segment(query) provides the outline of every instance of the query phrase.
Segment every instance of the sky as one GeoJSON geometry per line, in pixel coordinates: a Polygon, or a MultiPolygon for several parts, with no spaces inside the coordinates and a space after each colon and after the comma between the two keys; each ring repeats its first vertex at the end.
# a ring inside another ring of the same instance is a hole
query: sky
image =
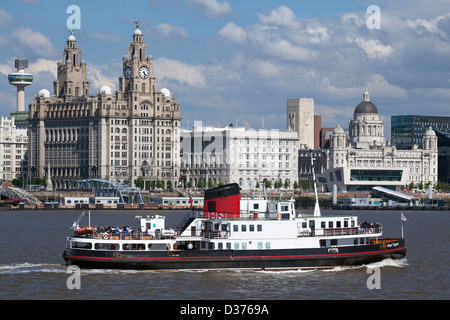
{"type": "Polygon", "coordinates": [[[118,79],[122,74],[122,58],[126,53],[135,27],[134,20],[140,20],[144,39],[154,60],[154,74],[158,79],[158,89],[166,87],[174,94],[177,102],[181,104],[182,128],[191,127],[196,120],[206,125],[223,126],[231,123],[257,130],[263,128],[284,130],[286,126],[286,106],[288,98],[314,98],[316,114],[322,115],[322,127],[348,127],[348,122],[366,87],[385,122],[385,136],[390,140],[390,116],[408,114],[450,116],[450,1],[446,0],[328,0],[288,0],[284,1],[262,0],[69,0],[1,0],[0,5],[0,116],[7,116],[16,109],[16,89],[8,83],[7,74],[14,71],[14,59],[26,57],[29,61],[29,72],[34,75],[34,84],[26,88],[26,104],[32,103],[34,95],[41,89],[53,90],[53,82],[56,78],[56,63],[61,59],[68,35],[67,20],[72,16],[66,10],[71,4],[80,7],[81,28],[75,31],[78,46],[82,51],[82,58],[87,64],[87,76],[93,95],[103,84],[118,90],[118,79]],[[379,8],[379,13],[367,9],[374,5],[379,8]]]}

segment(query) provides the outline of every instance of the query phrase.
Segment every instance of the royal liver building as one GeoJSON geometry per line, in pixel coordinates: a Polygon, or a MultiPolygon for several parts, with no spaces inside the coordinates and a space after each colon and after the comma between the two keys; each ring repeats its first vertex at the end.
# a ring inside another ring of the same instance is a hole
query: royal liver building
{"type": "Polygon", "coordinates": [[[48,168],[55,188],[67,188],[72,180],[79,179],[92,178],[131,182],[141,177],[144,181],[163,181],[165,187],[170,181],[174,187],[178,184],[180,169],[179,151],[180,131],[180,106],[167,88],[157,90],[157,81],[153,74],[153,59],[148,53],[148,46],[143,40],[143,33],[137,28],[133,34],[133,40],[128,47],[128,53],[123,59],[123,74],[119,79],[119,90],[114,92],[107,86],[103,86],[96,95],[89,95],[90,85],[86,78],[86,64],[81,58],[81,53],[73,34],[68,37],[67,45],[62,54],[62,60],[57,63],[57,79],[54,83],[52,96],[47,90],[41,90],[30,106],[29,121],[30,148],[29,153],[29,170],[32,177],[46,177],[48,168]]]}

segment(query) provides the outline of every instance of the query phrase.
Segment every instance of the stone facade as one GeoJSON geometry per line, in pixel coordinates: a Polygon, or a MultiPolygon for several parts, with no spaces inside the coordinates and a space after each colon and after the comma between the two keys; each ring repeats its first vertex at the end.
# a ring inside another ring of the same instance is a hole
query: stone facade
{"type": "MultiPolygon", "coordinates": [[[[339,191],[369,191],[373,185],[378,185],[400,190],[401,186],[412,183],[417,184],[433,183],[437,183],[438,165],[437,139],[435,132],[430,129],[424,135],[424,146],[422,150],[416,146],[411,150],[399,150],[387,142],[384,136],[384,124],[378,113],[378,109],[370,100],[369,94],[367,90],[363,95],[363,101],[356,106],[353,116],[349,121],[349,134],[348,143],[345,130],[338,125],[330,137],[330,148],[326,150],[315,150],[315,155],[318,160],[319,177],[318,178],[325,190],[331,191],[333,184],[337,185],[339,191]]],[[[306,174],[310,170],[310,158],[307,150],[299,150],[299,175],[306,174]]]]}
{"type": "Polygon", "coordinates": [[[18,130],[16,127],[14,118],[0,117],[0,157],[1,161],[0,170],[0,179],[10,181],[14,179],[22,177],[22,172],[26,172],[26,167],[25,162],[27,158],[28,137],[24,134],[24,130],[18,130]]]}
{"type": "Polygon", "coordinates": [[[108,86],[104,86],[94,95],[89,95],[90,85],[86,78],[86,64],[81,58],[81,51],[77,46],[76,38],[72,35],[67,39],[67,45],[62,54],[62,59],[57,65],[57,79],[54,83],[52,95],[46,90],[41,90],[30,105],[29,118],[29,135],[30,139],[29,162],[30,174],[34,177],[46,177],[46,171],[49,165],[53,182],[55,188],[64,189],[69,187],[72,180],[77,179],[92,178],[133,182],[139,177],[144,180],[168,182],[177,185],[180,171],[179,152],[180,124],[180,104],[175,102],[175,96],[167,89],[156,90],[157,80],[153,75],[153,59],[148,53],[148,46],[143,40],[143,33],[137,28],[133,34],[133,39],[128,48],[128,53],[123,59],[123,74],[119,79],[119,90],[113,92],[108,86]]]}
{"type": "Polygon", "coordinates": [[[291,98],[287,100],[287,123],[286,127],[287,131],[292,131],[297,132],[298,136],[300,140],[300,147],[307,149],[314,149],[314,136],[315,138],[314,125],[315,121],[314,116],[314,99],[310,98],[291,98]]]}
{"type": "Polygon", "coordinates": [[[296,132],[283,132],[276,130],[247,130],[242,127],[229,126],[220,128],[196,124],[191,131],[183,131],[181,146],[182,151],[181,162],[181,169],[184,185],[190,184],[195,187],[201,179],[207,183],[209,179],[214,185],[232,183],[238,183],[243,190],[255,190],[258,185],[260,186],[266,181],[272,182],[272,187],[279,179],[284,184],[288,179],[291,189],[298,176],[297,150],[299,146],[299,139],[296,132]]]}

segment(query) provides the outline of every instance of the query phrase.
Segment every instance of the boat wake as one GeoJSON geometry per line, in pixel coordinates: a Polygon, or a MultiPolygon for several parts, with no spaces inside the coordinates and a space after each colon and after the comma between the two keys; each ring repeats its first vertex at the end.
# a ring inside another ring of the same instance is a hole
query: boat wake
{"type": "Polygon", "coordinates": [[[10,274],[40,273],[66,273],[66,268],[64,265],[60,264],[33,263],[32,263],[15,263],[17,264],[0,265],[0,275],[10,274]]]}

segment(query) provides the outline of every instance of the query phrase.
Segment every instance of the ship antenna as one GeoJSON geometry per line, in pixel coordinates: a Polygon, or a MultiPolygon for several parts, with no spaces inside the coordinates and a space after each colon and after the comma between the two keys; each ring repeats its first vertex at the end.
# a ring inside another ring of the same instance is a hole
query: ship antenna
{"type": "Polygon", "coordinates": [[[317,184],[315,175],[314,164],[314,159],[312,150],[310,150],[311,160],[311,168],[313,177],[313,181],[315,196],[316,201],[315,203],[314,212],[314,216],[321,216],[321,215],[318,198],[317,188],[317,184]]]}

